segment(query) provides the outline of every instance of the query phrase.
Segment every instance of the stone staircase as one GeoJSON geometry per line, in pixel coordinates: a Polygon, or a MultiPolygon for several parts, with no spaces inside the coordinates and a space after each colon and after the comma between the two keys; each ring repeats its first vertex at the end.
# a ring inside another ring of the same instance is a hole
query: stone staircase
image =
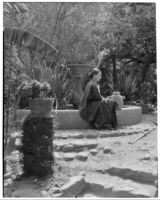
{"type": "Polygon", "coordinates": [[[156,137],[156,131],[152,133],[145,139],[132,145],[128,143],[134,140],[153,128],[153,125],[147,123],[146,125],[142,124],[123,127],[116,130],[95,130],[89,129],[81,130],[55,130],[53,143],[54,145],[54,152],[55,162],[59,163],[63,166],[66,166],[72,170],[78,171],[77,176],[71,178],[71,181],[60,188],[52,188],[48,191],[40,191],[35,194],[33,190],[29,188],[30,192],[25,189],[26,187],[22,190],[15,191],[12,197],[18,196],[21,197],[28,197],[29,193],[30,193],[30,197],[35,195],[37,197],[80,197],[84,198],[91,197],[95,198],[99,197],[106,198],[152,198],[157,197],[158,193],[155,183],[158,179],[157,166],[156,137]],[[150,151],[150,155],[145,155],[150,151]],[[156,139],[152,141],[153,137],[156,139]]]}
{"type": "MultiPolygon", "coordinates": [[[[120,197],[137,198],[152,198],[157,196],[157,188],[155,185],[155,181],[158,180],[157,168],[149,164],[147,168],[145,167],[147,163],[143,162],[136,158],[133,165],[129,161],[128,164],[123,163],[123,157],[121,166],[119,163],[113,165],[111,164],[112,156],[114,160],[119,152],[114,151],[114,146],[107,147],[106,145],[102,145],[103,143],[107,144],[107,141],[109,144],[109,139],[114,139],[114,145],[120,145],[124,138],[128,137],[129,140],[134,139],[143,134],[147,131],[151,129],[151,126],[146,126],[136,127],[132,126],[134,127],[129,127],[111,131],[104,130],[100,131],[92,130],[67,130],[65,131],[57,130],[55,134],[54,145],[55,152],[54,153],[56,159],[63,162],[63,164],[73,168],[78,166],[79,170],[85,172],[85,178],[83,190],[78,192],[79,193],[73,192],[78,197],[85,197],[83,198],[92,197],[111,197],[116,198],[120,197]],[[106,159],[110,157],[110,160],[104,160],[106,159]]],[[[52,194],[53,197],[64,197],[64,194],[52,194]]],[[[155,160],[153,161],[156,167],[158,162],[155,160]]],[[[127,146],[129,144],[127,139],[127,146]]]]}

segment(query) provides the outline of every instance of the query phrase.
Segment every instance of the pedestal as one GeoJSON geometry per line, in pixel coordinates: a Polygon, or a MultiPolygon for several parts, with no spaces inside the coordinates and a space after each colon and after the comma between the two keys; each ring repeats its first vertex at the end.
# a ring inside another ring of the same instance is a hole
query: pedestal
{"type": "Polygon", "coordinates": [[[34,175],[35,176],[42,177],[53,172],[53,171],[52,167],[54,162],[53,153],[53,140],[54,132],[53,128],[54,124],[53,117],[51,114],[52,106],[51,107],[52,99],[45,99],[44,101],[39,99],[33,99],[32,101],[32,105],[36,105],[33,110],[31,108],[31,113],[27,117],[24,122],[23,124],[22,141],[22,145],[20,149],[23,155],[22,158],[23,170],[25,174],[30,176],[34,175]],[[37,107],[40,106],[36,104],[40,103],[39,104],[44,108],[38,111],[37,107]],[[44,112],[47,111],[47,113],[44,112]]]}

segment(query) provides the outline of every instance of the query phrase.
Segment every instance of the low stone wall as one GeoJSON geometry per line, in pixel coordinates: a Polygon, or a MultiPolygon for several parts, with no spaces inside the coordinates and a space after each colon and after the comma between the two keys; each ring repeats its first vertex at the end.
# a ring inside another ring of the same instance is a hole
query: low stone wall
{"type": "Polygon", "coordinates": [[[140,123],[142,119],[142,108],[138,106],[133,106],[128,105],[124,106],[121,110],[116,110],[117,119],[118,123],[119,126],[130,125],[132,125],[140,123]]]}
{"type": "MultiPolygon", "coordinates": [[[[58,110],[57,112],[57,116],[60,124],[59,129],[86,129],[90,128],[88,124],[80,117],[79,112],[78,110],[58,110]]],[[[116,110],[117,117],[118,123],[119,126],[130,125],[132,125],[137,124],[141,122],[142,115],[142,111],[141,107],[135,106],[125,106],[120,110],[116,110]]],[[[26,109],[20,109],[22,110],[17,110],[17,121],[21,121],[22,122],[31,111],[26,109]]],[[[53,109],[53,113],[55,112],[53,109]]]]}

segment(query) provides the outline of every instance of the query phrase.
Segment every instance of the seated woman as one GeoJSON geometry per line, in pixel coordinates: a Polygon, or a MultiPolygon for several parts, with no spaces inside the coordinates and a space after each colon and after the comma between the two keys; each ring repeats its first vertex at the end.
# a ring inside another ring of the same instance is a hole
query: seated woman
{"type": "Polygon", "coordinates": [[[110,97],[104,98],[100,95],[99,87],[98,82],[100,81],[101,77],[101,71],[97,68],[93,68],[90,74],[90,80],[86,86],[80,105],[79,110],[80,116],[94,128],[99,129],[109,129],[116,128],[117,126],[116,109],[118,105],[117,103],[113,101],[110,97]]]}

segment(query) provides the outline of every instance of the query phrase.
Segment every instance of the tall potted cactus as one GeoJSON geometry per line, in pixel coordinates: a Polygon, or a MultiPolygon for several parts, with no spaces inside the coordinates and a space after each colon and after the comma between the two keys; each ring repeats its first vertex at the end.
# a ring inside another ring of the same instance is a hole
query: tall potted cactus
{"type": "Polygon", "coordinates": [[[23,124],[22,143],[20,150],[23,155],[22,160],[24,173],[27,175],[35,175],[41,177],[53,172],[52,167],[54,161],[53,154],[53,143],[54,129],[53,131],[54,122],[53,117],[51,113],[53,105],[53,99],[47,97],[48,92],[50,91],[50,87],[48,83],[41,83],[35,80],[28,84],[27,90],[30,95],[29,103],[31,109],[31,113],[25,120],[23,124]]]}

